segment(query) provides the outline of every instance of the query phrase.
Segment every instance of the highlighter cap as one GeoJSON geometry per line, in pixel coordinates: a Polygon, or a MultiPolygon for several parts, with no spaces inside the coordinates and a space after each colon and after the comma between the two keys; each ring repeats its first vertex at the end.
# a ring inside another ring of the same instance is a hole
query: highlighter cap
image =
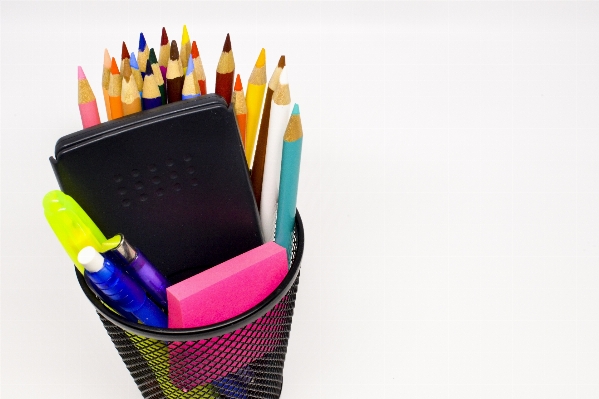
{"type": "Polygon", "coordinates": [[[87,246],[80,251],[78,255],[78,260],[80,264],[82,264],[86,271],[93,273],[96,273],[104,268],[104,259],[100,253],[97,250],[90,246],[87,246]]]}
{"type": "Polygon", "coordinates": [[[80,251],[87,246],[91,246],[97,250],[101,250],[101,244],[107,239],[91,219],[72,197],[58,190],[53,190],[46,194],[43,201],[44,214],[50,226],[72,261],[73,261],[82,274],[84,267],[79,263],[77,257],[80,251]]]}

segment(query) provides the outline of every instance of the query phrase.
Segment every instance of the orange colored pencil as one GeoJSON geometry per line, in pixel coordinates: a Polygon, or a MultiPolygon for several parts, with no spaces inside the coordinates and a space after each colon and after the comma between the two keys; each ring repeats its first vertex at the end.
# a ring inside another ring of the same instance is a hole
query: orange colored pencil
{"type": "Polygon", "coordinates": [[[120,75],[119,70],[114,57],[113,56],[111,64],[111,73],[108,90],[110,105],[112,119],[116,119],[123,116],[123,111],[121,99],[121,90],[122,84],[120,75]]]}
{"type": "Polygon", "coordinates": [[[235,68],[235,64],[229,34],[227,34],[222,53],[217,66],[216,76],[215,93],[221,95],[229,106],[230,105],[233,87],[233,80],[235,68]]]}
{"type": "Polygon", "coordinates": [[[191,51],[191,53],[194,65],[194,72],[196,76],[200,90],[200,94],[203,95],[207,94],[206,83],[206,78],[203,66],[197,46],[196,41],[193,41],[191,51]]]}
{"type": "Polygon", "coordinates": [[[247,124],[247,106],[246,101],[243,90],[241,79],[239,74],[237,74],[234,90],[232,98],[232,103],[237,120],[240,133],[241,137],[241,141],[245,149],[246,132],[247,124]]]}

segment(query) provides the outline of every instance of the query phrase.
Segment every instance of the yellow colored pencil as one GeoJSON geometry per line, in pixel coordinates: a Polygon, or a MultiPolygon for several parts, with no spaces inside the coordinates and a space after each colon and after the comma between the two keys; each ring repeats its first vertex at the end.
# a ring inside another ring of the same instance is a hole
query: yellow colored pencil
{"type": "Polygon", "coordinates": [[[250,168],[256,143],[256,136],[262,111],[267,80],[266,69],[266,62],[265,49],[262,48],[248,82],[246,98],[247,108],[247,123],[245,148],[246,162],[250,168]]]}
{"type": "Polygon", "coordinates": [[[191,49],[191,45],[189,36],[188,31],[186,25],[183,26],[180,55],[181,65],[183,68],[183,74],[185,77],[187,71],[188,61],[190,55],[191,49]]]}

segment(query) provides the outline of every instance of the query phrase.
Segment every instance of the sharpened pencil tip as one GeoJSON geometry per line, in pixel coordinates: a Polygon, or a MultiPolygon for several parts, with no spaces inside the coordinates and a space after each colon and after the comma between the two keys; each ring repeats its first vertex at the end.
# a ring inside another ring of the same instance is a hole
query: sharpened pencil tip
{"type": "Polygon", "coordinates": [[[123,40],[122,47],[121,60],[123,60],[127,58],[130,58],[129,52],[127,48],[126,44],[123,40]]]}
{"type": "Polygon", "coordinates": [[[296,103],[295,103],[293,108],[292,115],[299,115],[300,113],[299,109],[299,105],[296,103]]]}
{"type": "Polygon", "coordinates": [[[266,49],[262,48],[258,58],[255,64],[256,69],[257,68],[260,68],[265,66],[266,60],[265,50],[266,49]]]}
{"type": "Polygon", "coordinates": [[[243,88],[240,76],[241,75],[237,74],[234,89],[235,91],[239,91],[243,90],[243,88]]]}
{"type": "Polygon", "coordinates": [[[189,42],[190,40],[187,28],[185,24],[183,25],[182,40],[181,42],[182,44],[183,45],[189,42]]]}
{"type": "Polygon", "coordinates": [[[226,37],[226,39],[223,48],[223,52],[230,52],[231,50],[231,44],[229,32],[226,37]]]}
{"type": "Polygon", "coordinates": [[[194,67],[193,58],[189,56],[187,68],[186,75],[189,75],[193,73],[194,71],[194,67]]]}
{"type": "Polygon", "coordinates": [[[78,80],[82,80],[87,78],[86,77],[83,70],[81,66],[78,66],[78,80]]]}
{"type": "Polygon", "coordinates": [[[148,59],[146,63],[146,76],[151,75],[153,75],[153,71],[152,69],[150,60],[148,59]]]}
{"type": "Polygon", "coordinates": [[[168,37],[164,26],[162,29],[161,42],[161,46],[169,44],[168,43],[168,37]]]}
{"type": "Polygon", "coordinates": [[[199,51],[197,47],[196,41],[193,41],[192,43],[191,54],[194,59],[198,57],[199,57],[199,51]]]}
{"type": "Polygon", "coordinates": [[[286,64],[285,61],[286,63],[285,59],[285,55],[282,55],[279,60],[277,66],[281,68],[284,68],[286,64]]]}
{"type": "Polygon", "coordinates": [[[135,56],[134,52],[131,52],[130,57],[130,63],[131,67],[135,69],[139,69],[139,68],[136,57],[135,56]]]}
{"type": "Polygon", "coordinates": [[[289,84],[287,70],[286,66],[282,71],[280,75],[279,80],[280,85],[285,85],[289,84]]]}
{"type": "Polygon", "coordinates": [[[111,74],[116,75],[120,74],[119,73],[119,70],[114,57],[112,57],[111,66],[111,74]]]}
{"type": "Polygon", "coordinates": [[[155,53],[154,48],[152,48],[150,49],[149,60],[150,60],[152,64],[158,63],[155,53]]]}
{"type": "Polygon", "coordinates": [[[147,46],[147,44],[144,36],[142,32],[140,32],[139,43],[139,51],[142,52],[144,51],[147,46]]]}
{"type": "Polygon", "coordinates": [[[174,40],[172,40],[170,50],[170,60],[175,61],[177,61],[179,58],[179,51],[177,46],[177,42],[174,40]]]}
{"type": "Polygon", "coordinates": [[[105,49],[104,52],[104,67],[108,69],[110,68],[111,64],[111,58],[107,49],[105,49]]]}

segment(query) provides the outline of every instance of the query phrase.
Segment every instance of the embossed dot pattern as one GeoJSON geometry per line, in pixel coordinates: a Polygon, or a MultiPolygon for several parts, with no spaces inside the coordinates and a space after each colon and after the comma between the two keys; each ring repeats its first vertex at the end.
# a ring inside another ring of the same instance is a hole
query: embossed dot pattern
{"type": "Polygon", "coordinates": [[[134,168],[124,174],[120,173],[115,173],[113,177],[114,182],[119,184],[115,187],[119,196],[123,197],[121,203],[123,207],[129,207],[135,202],[139,204],[147,202],[150,196],[163,197],[169,192],[173,193],[180,192],[185,186],[190,187],[196,187],[200,184],[198,178],[190,176],[196,172],[196,168],[191,163],[193,158],[190,154],[186,154],[181,158],[166,158],[163,164],[157,163],[151,163],[146,165],[141,168],[134,168]],[[178,166],[181,170],[176,170],[178,166]]]}

